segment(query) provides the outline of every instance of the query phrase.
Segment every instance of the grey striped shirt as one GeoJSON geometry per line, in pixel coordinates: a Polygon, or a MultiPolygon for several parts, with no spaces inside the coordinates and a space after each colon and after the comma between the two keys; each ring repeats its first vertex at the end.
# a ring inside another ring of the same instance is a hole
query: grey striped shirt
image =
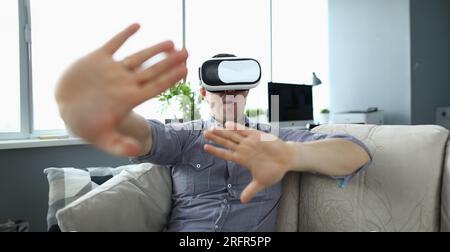
{"type": "MultiPolygon", "coordinates": [[[[207,121],[197,121],[188,123],[178,127],[171,125],[166,125],[154,120],[149,121],[153,136],[153,147],[149,154],[132,160],[136,163],[148,162],[171,167],[173,185],[172,212],[167,228],[168,232],[207,232],[211,231],[222,232],[270,232],[275,231],[278,204],[281,197],[281,182],[257,194],[249,204],[240,203],[240,194],[253,178],[249,170],[232,162],[226,161],[204,152],[203,148],[206,143],[212,144],[204,138],[204,131],[215,126],[221,126],[215,120],[211,119],[207,121]]],[[[308,131],[285,129],[279,129],[279,138],[285,141],[306,142],[329,138],[337,138],[346,139],[360,145],[369,153],[365,145],[360,141],[348,135],[334,135],[314,134],[308,131]]],[[[247,121],[247,126],[267,132],[271,129],[268,125],[251,123],[247,121]]],[[[340,186],[345,186],[355,174],[345,177],[336,178],[340,186]]]]}

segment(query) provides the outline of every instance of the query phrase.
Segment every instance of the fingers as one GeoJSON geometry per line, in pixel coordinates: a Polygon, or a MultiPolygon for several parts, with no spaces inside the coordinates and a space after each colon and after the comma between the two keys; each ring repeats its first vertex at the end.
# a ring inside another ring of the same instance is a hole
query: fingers
{"type": "Polygon", "coordinates": [[[183,49],[182,51],[176,52],[172,54],[166,59],[137,74],[137,78],[139,82],[147,82],[155,79],[160,75],[170,70],[171,69],[180,65],[184,65],[188,58],[188,53],[186,49],[183,49]]]}
{"type": "Polygon", "coordinates": [[[141,147],[137,140],[132,138],[121,135],[117,132],[107,132],[98,137],[99,141],[92,143],[97,147],[106,152],[112,155],[119,157],[129,157],[139,155],[141,147]]]}
{"type": "Polygon", "coordinates": [[[236,162],[237,164],[236,156],[231,151],[215,147],[207,144],[204,148],[206,152],[207,152],[215,156],[223,159],[229,161],[236,162]]]}
{"type": "MultiPolygon", "coordinates": [[[[225,130],[216,130],[213,132],[209,131],[205,132],[205,138],[214,142],[222,146],[231,150],[237,150],[235,149],[239,146],[238,145],[235,141],[229,140],[232,138],[230,137],[224,136],[224,135],[221,131],[227,131],[225,130]]],[[[229,135],[238,135],[235,133],[231,133],[231,131],[229,135]]],[[[239,139],[239,141],[238,144],[240,141],[239,139]]]]}
{"type": "Polygon", "coordinates": [[[252,181],[244,190],[241,194],[241,202],[245,204],[246,203],[250,202],[251,200],[256,194],[264,189],[264,186],[260,185],[258,182],[254,181],[252,181]]]}
{"type": "Polygon", "coordinates": [[[252,129],[246,127],[240,124],[238,124],[234,122],[226,122],[225,127],[227,130],[231,130],[236,132],[240,134],[242,136],[247,137],[253,134],[255,134],[256,131],[252,129]]]}
{"type": "Polygon", "coordinates": [[[156,45],[143,50],[130,56],[129,56],[123,60],[124,64],[130,69],[135,69],[139,67],[149,59],[163,52],[170,52],[174,51],[174,43],[170,41],[166,41],[156,45]]]}
{"type": "MultiPolygon", "coordinates": [[[[209,131],[205,132],[205,136],[206,138],[215,142],[215,138],[216,140],[218,136],[219,137],[225,140],[229,140],[237,144],[241,143],[244,139],[244,137],[236,132],[234,131],[229,130],[225,129],[216,129],[209,131]]],[[[229,147],[222,145],[225,147],[229,148],[229,147]]]]}
{"type": "Polygon", "coordinates": [[[248,128],[243,125],[230,121],[229,121],[225,123],[225,128],[229,129],[230,130],[246,130],[250,129],[248,128]]]}
{"type": "Polygon", "coordinates": [[[142,102],[150,99],[155,97],[174,85],[179,81],[186,78],[188,71],[186,65],[180,65],[170,70],[166,73],[162,75],[156,80],[147,82],[143,84],[142,89],[141,95],[139,98],[142,102]]]}
{"type": "Polygon", "coordinates": [[[112,55],[119,50],[122,45],[133,35],[140,29],[140,25],[138,24],[135,24],[131,25],[121,32],[114,37],[101,48],[101,50],[103,50],[112,55]]]}

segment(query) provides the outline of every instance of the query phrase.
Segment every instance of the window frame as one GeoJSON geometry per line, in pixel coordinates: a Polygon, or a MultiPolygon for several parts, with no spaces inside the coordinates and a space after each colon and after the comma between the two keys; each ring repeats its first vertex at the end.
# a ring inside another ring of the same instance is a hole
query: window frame
{"type": "MultiPolygon", "coordinates": [[[[31,32],[32,26],[30,0],[18,0],[19,26],[19,36],[20,58],[20,132],[0,132],[0,141],[23,140],[35,140],[44,137],[53,137],[56,139],[69,137],[69,132],[67,129],[53,130],[34,130],[34,124],[33,91],[32,68],[32,39],[31,32]]],[[[185,47],[186,20],[185,18],[186,0],[182,0],[182,26],[182,46],[185,47]]]]}
{"type": "MultiPolygon", "coordinates": [[[[67,129],[55,130],[35,130],[34,125],[33,114],[34,110],[33,105],[33,91],[32,68],[32,41],[31,32],[32,26],[30,4],[30,0],[18,0],[19,26],[20,67],[20,132],[14,133],[0,132],[0,142],[10,140],[35,140],[45,136],[53,136],[56,138],[62,138],[69,137],[69,132],[67,129]]],[[[269,0],[269,4],[270,18],[269,22],[270,28],[270,38],[268,51],[270,68],[267,79],[273,82],[273,0],[269,0]]],[[[186,0],[182,0],[182,14],[182,25],[182,46],[186,48],[186,33],[187,29],[186,10],[186,0]]]]}
{"type": "Polygon", "coordinates": [[[29,77],[31,60],[30,57],[31,42],[29,22],[29,0],[18,0],[18,3],[19,31],[20,67],[20,132],[7,133],[5,132],[0,132],[0,140],[6,140],[27,139],[31,134],[32,130],[30,127],[32,119],[32,113],[30,113],[30,109],[32,106],[32,102],[29,97],[31,85],[29,77]]]}

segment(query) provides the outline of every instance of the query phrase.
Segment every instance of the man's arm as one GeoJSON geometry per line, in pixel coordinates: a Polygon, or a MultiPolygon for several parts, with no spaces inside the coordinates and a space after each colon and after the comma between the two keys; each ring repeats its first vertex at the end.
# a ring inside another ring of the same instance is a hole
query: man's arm
{"type": "Polygon", "coordinates": [[[330,176],[346,176],[351,174],[369,162],[369,154],[360,146],[350,141],[341,139],[326,139],[313,142],[302,143],[294,142],[288,142],[286,145],[292,154],[291,163],[287,167],[288,172],[289,171],[312,172],[330,176]]]}
{"type": "Polygon", "coordinates": [[[118,131],[123,135],[139,141],[139,145],[142,146],[141,151],[136,155],[130,156],[130,161],[134,163],[151,163],[161,165],[174,165],[181,161],[184,151],[185,145],[189,142],[192,130],[189,127],[185,128],[184,127],[179,128],[172,125],[166,125],[156,120],[146,120],[141,116],[133,112],[119,125],[118,131]]]}
{"type": "Polygon", "coordinates": [[[153,139],[152,138],[152,129],[149,123],[141,116],[135,112],[131,112],[126,118],[119,126],[118,130],[122,135],[130,137],[138,141],[141,148],[140,152],[135,156],[143,156],[148,154],[152,148],[153,139]]]}
{"type": "Polygon", "coordinates": [[[206,138],[228,149],[217,148],[211,145],[206,145],[205,150],[210,153],[226,160],[232,161],[249,169],[252,174],[253,180],[242,193],[241,197],[241,201],[245,203],[250,201],[253,196],[260,191],[280,181],[288,171],[312,172],[332,176],[343,176],[351,174],[364,165],[369,162],[370,158],[368,153],[364,149],[353,142],[341,139],[328,139],[305,143],[299,143],[285,142],[274,136],[259,131],[248,129],[233,123],[227,123],[227,130],[216,129],[205,133],[206,138]],[[268,139],[272,139],[269,141],[263,141],[268,139]]]}

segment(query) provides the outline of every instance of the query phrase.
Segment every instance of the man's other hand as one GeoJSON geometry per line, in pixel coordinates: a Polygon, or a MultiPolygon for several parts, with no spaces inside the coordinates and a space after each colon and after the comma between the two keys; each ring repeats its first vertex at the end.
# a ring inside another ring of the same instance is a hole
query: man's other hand
{"type": "Polygon", "coordinates": [[[210,140],[222,146],[227,149],[218,148],[211,145],[205,145],[205,151],[223,159],[234,162],[249,169],[253,178],[252,182],[245,188],[241,195],[241,202],[247,203],[259,192],[268,187],[273,185],[281,180],[284,176],[292,167],[292,163],[294,151],[289,144],[272,135],[251,129],[246,128],[241,125],[233,123],[227,123],[225,129],[215,129],[205,132],[206,139],[210,140]]]}

